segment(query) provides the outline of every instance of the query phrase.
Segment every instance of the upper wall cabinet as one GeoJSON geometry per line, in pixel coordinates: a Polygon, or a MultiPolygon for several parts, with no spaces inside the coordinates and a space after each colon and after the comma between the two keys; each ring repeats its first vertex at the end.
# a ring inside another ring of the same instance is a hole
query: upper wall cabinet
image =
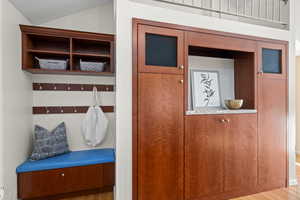
{"type": "Polygon", "coordinates": [[[69,74],[92,75],[114,75],[114,35],[93,33],[75,31],[31,26],[20,25],[22,33],[22,69],[31,73],[50,74],[69,74]]]}
{"type": "Polygon", "coordinates": [[[184,32],[179,30],[164,28],[157,27],[144,25],[138,25],[138,43],[139,47],[138,52],[138,68],[139,72],[167,73],[174,74],[183,74],[184,70],[184,32]]]}
{"type": "Polygon", "coordinates": [[[286,47],[284,44],[268,43],[260,43],[258,44],[259,50],[258,48],[259,58],[258,73],[260,76],[264,76],[266,78],[286,78],[286,62],[284,58],[286,57],[286,47]]]}

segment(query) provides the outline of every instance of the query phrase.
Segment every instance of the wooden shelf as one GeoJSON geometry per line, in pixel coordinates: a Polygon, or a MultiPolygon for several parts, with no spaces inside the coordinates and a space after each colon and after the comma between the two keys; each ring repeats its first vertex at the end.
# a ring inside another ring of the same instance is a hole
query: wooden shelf
{"type": "Polygon", "coordinates": [[[114,76],[114,73],[110,72],[97,72],[89,71],[71,70],[51,70],[36,68],[26,68],[28,69],[24,69],[24,70],[33,74],[57,74],[74,75],[86,75],[103,76],[114,76]]]}
{"type": "Polygon", "coordinates": [[[38,50],[32,49],[28,49],[27,52],[32,53],[42,54],[46,54],[61,55],[70,55],[70,52],[60,51],[44,50],[38,50]]]}
{"type": "Polygon", "coordinates": [[[34,74],[57,74],[80,75],[107,76],[112,76],[114,73],[114,35],[93,33],[75,31],[58,29],[54,29],[32,26],[20,25],[22,33],[22,69],[34,74]],[[50,70],[38,68],[39,64],[35,58],[36,56],[43,59],[62,60],[69,59],[67,70],[50,70]],[[87,62],[105,62],[106,64],[103,72],[85,71],[81,71],[79,64],[80,58],[87,62]]]}
{"type": "Polygon", "coordinates": [[[112,56],[108,54],[103,54],[89,53],[80,53],[74,52],[71,54],[75,56],[88,57],[97,57],[101,58],[101,57],[105,58],[109,58],[112,56]]]}

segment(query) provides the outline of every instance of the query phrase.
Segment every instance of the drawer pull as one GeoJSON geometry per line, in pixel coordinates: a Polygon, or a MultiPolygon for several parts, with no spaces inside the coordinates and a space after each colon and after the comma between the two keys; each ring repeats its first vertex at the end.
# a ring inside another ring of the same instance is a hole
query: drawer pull
{"type": "Polygon", "coordinates": [[[60,175],[63,177],[66,175],[63,173],[60,175]]]}

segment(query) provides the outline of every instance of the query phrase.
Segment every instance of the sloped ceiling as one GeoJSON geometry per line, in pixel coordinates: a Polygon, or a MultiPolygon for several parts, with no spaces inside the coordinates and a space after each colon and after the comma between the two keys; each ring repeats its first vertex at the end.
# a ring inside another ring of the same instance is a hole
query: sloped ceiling
{"type": "Polygon", "coordinates": [[[15,6],[25,17],[29,19],[31,23],[36,25],[44,23],[62,17],[75,13],[79,11],[95,7],[113,0],[10,0],[15,6]]]}

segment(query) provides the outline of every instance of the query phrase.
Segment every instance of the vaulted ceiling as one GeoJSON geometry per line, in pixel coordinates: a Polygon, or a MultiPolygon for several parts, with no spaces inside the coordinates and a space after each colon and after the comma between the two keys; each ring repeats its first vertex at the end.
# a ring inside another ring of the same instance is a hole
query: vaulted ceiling
{"type": "Polygon", "coordinates": [[[15,6],[24,16],[30,20],[32,24],[41,24],[55,19],[75,13],[79,11],[95,7],[113,0],[10,0],[15,6]]]}

